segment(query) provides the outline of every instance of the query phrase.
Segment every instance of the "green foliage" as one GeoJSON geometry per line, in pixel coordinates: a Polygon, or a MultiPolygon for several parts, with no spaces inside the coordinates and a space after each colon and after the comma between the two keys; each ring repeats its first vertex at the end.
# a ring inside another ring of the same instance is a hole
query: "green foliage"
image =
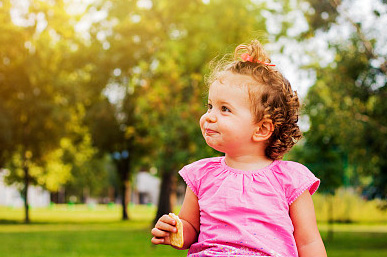
{"type": "MultiPolygon", "coordinates": [[[[7,178],[8,183],[21,182],[25,185],[20,188],[26,198],[29,184],[38,184],[50,190],[55,191],[73,178],[79,178],[79,185],[83,177],[93,177],[92,173],[99,174],[98,169],[90,169],[89,159],[93,159],[95,154],[91,144],[87,129],[77,129],[73,126],[80,126],[79,120],[74,120],[74,116],[83,116],[79,111],[79,106],[85,105],[95,98],[94,90],[86,90],[85,85],[90,85],[95,67],[85,62],[85,53],[90,53],[95,48],[85,51],[86,42],[81,40],[81,36],[76,32],[75,25],[79,17],[69,14],[68,9],[71,3],[42,1],[24,1],[22,6],[18,2],[2,1],[0,10],[1,28],[3,32],[0,38],[0,101],[0,166],[9,168],[11,173],[7,178]],[[14,14],[11,20],[11,10],[14,14]]],[[[26,202],[26,221],[28,221],[28,211],[26,202]]]]}
{"type": "MultiPolygon", "coordinates": [[[[350,16],[348,1],[332,1],[308,1],[314,10],[309,16],[310,31],[326,31],[331,34],[339,23],[342,27],[347,26],[352,29],[348,37],[330,38],[328,44],[329,48],[334,54],[334,61],[326,66],[320,66],[319,61],[308,67],[313,69],[316,73],[316,82],[310,89],[305,101],[305,113],[309,116],[310,124],[310,129],[305,135],[304,149],[301,153],[303,160],[310,164],[321,178],[327,179],[327,183],[332,190],[342,183],[346,185],[365,186],[362,177],[373,176],[373,184],[385,196],[387,192],[385,181],[387,181],[387,162],[384,156],[387,151],[387,123],[385,112],[387,105],[385,100],[387,84],[386,57],[381,53],[382,38],[377,37],[377,33],[371,33],[375,28],[363,25],[363,21],[357,21],[358,17],[350,16]],[[320,9],[326,13],[321,15],[320,9]],[[325,177],[330,173],[335,175],[325,177]],[[323,16],[327,19],[321,20],[323,16]]],[[[376,22],[382,22],[381,17],[386,15],[387,5],[379,3],[383,11],[371,14],[376,22]]],[[[319,33],[328,38],[327,34],[319,33]]],[[[325,191],[326,186],[322,184],[325,191]]]]}
{"type": "Polygon", "coordinates": [[[326,31],[330,29],[331,23],[335,22],[337,17],[340,15],[336,7],[335,3],[340,2],[335,0],[307,0],[305,1],[300,1],[308,3],[310,10],[304,14],[309,24],[310,28],[306,34],[302,36],[315,36],[315,32],[320,29],[326,31]]]}
{"type": "MultiPolygon", "coordinates": [[[[327,47],[334,55],[334,60],[327,65],[320,65],[320,60],[313,59],[307,68],[316,74],[316,81],[305,99],[305,114],[309,116],[310,128],[304,139],[290,155],[308,166],[322,180],[321,191],[331,193],[342,184],[364,185],[370,182],[382,192],[387,193],[387,161],[384,156],[387,151],[386,59],[381,50],[381,39],[366,24],[347,14],[348,1],[279,1],[278,6],[269,1],[228,0],[200,1],[150,1],[148,6],[141,1],[110,1],[100,0],[87,3],[75,1],[25,1],[19,6],[16,1],[2,1],[0,11],[0,122],[0,167],[8,167],[11,172],[6,181],[39,184],[53,191],[64,186],[69,194],[83,195],[85,187],[93,197],[103,192],[114,169],[118,172],[119,186],[125,186],[132,175],[141,166],[156,166],[161,176],[170,181],[182,166],[195,160],[218,154],[205,145],[197,122],[203,113],[207,86],[205,78],[209,71],[208,62],[233,50],[236,45],[255,37],[282,40],[289,37],[296,16],[303,14],[309,27],[299,32],[298,42],[328,35],[345,20],[352,29],[349,38],[328,39],[327,47]],[[10,12],[12,8],[18,8],[17,17],[10,12]]],[[[385,2],[378,0],[381,8],[371,13],[372,17],[381,21],[386,15],[385,2]]]]}
{"type": "MultiPolygon", "coordinates": [[[[97,148],[92,145],[92,138],[88,127],[82,124],[85,113],[83,106],[79,106],[76,113],[73,113],[71,122],[67,130],[71,132],[72,138],[63,138],[61,141],[61,146],[60,150],[63,151],[63,156],[61,160],[64,163],[71,165],[71,178],[63,182],[62,185],[65,185],[66,191],[69,194],[86,198],[90,196],[99,196],[103,190],[108,186],[107,172],[106,165],[109,161],[104,156],[100,156],[97,148]],[[85,191],[88,191],[88,195],[84,195],[85,191]]],[[[56,192],[59,188],[51,191],[56,192]]]]}
{"type": "Polygon", "coordinates": [[[313,201],[314,203],[317,221],[320,223],[327,223],[331,218],[333,222],[343,224],[343,230],[346,224],[362,224],[366,227],[365,223],[371,225],[376,223],[374,230],[378,231],[379,226],[377,224],[386,224],[387,220],[387,213],[379,208],[383,202],[379,199],[369,200],[364,199],[352,188],[341,188],[337,190],[335,195],[330,195],[318,193],[313,196],[313,201]],[[334,207],[333,213],[329,213],[329,205],[331,202],[334,207]]]}
{"type": "MultiPolygon", "coordinates": [[[[59,41],[49,33],[56,33],[55,27],[50,23],[46,24],[46,30],[38,31],[37,24],[42,25],[38,20],[36,12],[38,8],[41,16],[47,15],[49,4],[42,2],[36,2],[35,6],[29,3],[29,11],[25,14],[21,12],[19,22],[23,21],[24,25],[16,26],[10,18],[9,13],[12,5],[4,3],[1,14],[3,21],[1,25],[7,33],[2,33],[0,55],[2,59],[0,63],[0,94],[1,110],[6,111],[1,114],[4,133],[9,138],[1,146],[1,152],[4,166],[12,159],[18,159],[19,167],[27,171],[30,165],[37,167],[32,170],[30,182],[38,182],[36,175],[41,173],[38,168],[44,160],[46,155],[58,147],[61,138],[65,135],[64,125],[69,118],[64,108],[67,103],[66,98],[61,93],[63,89],[63,80],[59,80],[67,71],[61,66],[66,62],[65,55],[66,51],[70,52],[69,42],[65,40],[59,41]],[[32,18],[34,25],[26,20],[32,18]]],[[[17,181],[21,181],[26,175],[17,176],[18,171],[10,170],[15,172],[13,177],[17,181]]],[[[73,30],[64,23],[62,28],[71,34],[73,30]]],[[[52,10],[53,14],[61,11],[58,7],[52,10]]],[[[62,15],[59,19],[67,18],[62,15]]]]}
{"type": "Polygon", "coordinates": [[[108,50],[110,56],[115,56],[112,66],[120,70],[120,74],[116,78],[122,86],[127,88],[126,92],[137,92],[137,99],[134,95],[124,99],[125,103],[130,103],[137,107],[123,109],[128,117],[138,116],[139,122],[127,127],[134,127],[134,135],[137,141],[149,145],[146,159],[149,163],[151,157],[161,172],[174,172],[190,161],[213,154],[212,150],[205,148],[198,125],[199,116],[204,112],[204,96],[205,90],[203,74],[208,70],[207,65],[211,59],[222,52],[232,49],[236,44],[251,38],[251,31],[264,31],[265,27],[261,16],[257,15],[260,5],[248,5],[247,1],[211,1],[207,4],[199,1],[189,2],[152,1],[152,8],[146,8],[135,5],[131,2],[119,2],[114,3],[109,9],[109,16],[111,20],[119,20],[113,28],[114,33],[107,39],[110,46],[108,50]],[[219,19],[227,15],[228,19],[219,19]],[[123,13],[122,10],[131,10],[123,13]]]}

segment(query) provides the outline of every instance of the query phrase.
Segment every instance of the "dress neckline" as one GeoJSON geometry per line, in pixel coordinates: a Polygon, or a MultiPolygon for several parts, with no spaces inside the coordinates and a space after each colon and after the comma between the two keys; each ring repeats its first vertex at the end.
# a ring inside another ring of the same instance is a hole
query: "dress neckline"
{"type": "Polygon", "coordinates": [[[222,157],[221,158],[221,166],[226,170],[239,174],[247,174],[245,175],[257,174],[262,173],[269,170],[273,167],[277,165],[280,161],[279,160],[275,160],[269,165],[260,169],[254,170],[247,170],[249,171],[237,169],[231,167],[226,164],[225,160],[225,156],[224,156],[222,157]]]}

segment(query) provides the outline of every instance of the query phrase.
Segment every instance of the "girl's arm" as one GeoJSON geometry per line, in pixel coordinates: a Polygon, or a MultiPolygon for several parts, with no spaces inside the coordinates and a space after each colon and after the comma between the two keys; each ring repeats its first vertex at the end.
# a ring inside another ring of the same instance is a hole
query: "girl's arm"
{"type": "MultiPolygon", "coordinates": [[[[193,243],[197,241],[199,231],[200,223],[200,214],[199,209],[198,200],[196,196],[188,186],[187,188],[183,204],[180,212],[178,216],[181,220],[183,224],[183,228],[184,244],[182,248],[173,247],[179,249],[188,249],[193,243]]],[[[167,215],[163,215],[158,221],[152,231],[153,238],[152,238],[151,242],[155,244],[163,244],[170,245],[169,234],[171,232],[176,232],[176,221],[167,215]]]]}
{"type": "Polygon", "coordinates": [[[313,201],[310,194],[307,189],[302,195],[297,198],[297,200],[290,205],[290,216],[292,220],[294,228],[294,236],[296,241],[299,257],[325,257],[327,256],[325,248],[319,232],[317,226],[314,208],[313,201]]]}
{"type": "Polygon", "coordinates": [[[198,199],[191,189],[187,186],[186,192],[182,207],[178,216],[182,220],[183,226],[184,244],[182,249],[188,249],[195,241],[196,243],[200,228],[200,212],[199,208],[198,199]]]}

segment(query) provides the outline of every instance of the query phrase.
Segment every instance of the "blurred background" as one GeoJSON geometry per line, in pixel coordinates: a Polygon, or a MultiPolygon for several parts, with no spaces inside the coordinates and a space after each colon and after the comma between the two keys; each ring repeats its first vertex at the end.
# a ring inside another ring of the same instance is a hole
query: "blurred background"
{"type": "Polygon", "coordinates": [[[183,166],[201,158],[220,155],[205,145],[198,124],[199,117],[206,111],[206,78],[211,60],[231,51],[239,44],[258,38],[262,42],[280,71],[287,77],[301,98],[303,108],[299,121],[305,137],[284,158],[304,163],[321,179],[321,186],[314,198],[318,223],[330,256],[387,256],[387,0],[137,0],[0,0],[0,235],[2,256],[184,256],[182,252],[163,247],[151,248],[149,229],[153,221],[165,213],[178,210],[186,187],[177,174],[183,166]]]}

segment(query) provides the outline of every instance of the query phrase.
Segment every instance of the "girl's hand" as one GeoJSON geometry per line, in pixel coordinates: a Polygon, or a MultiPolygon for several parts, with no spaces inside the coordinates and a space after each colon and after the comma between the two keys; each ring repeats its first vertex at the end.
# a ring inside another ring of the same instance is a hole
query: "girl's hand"
{"type": "Polygon", "coordinates": [[[176,221],[168,215],[163,215],[157,222],[155,226],[151,231],[153,237],[151,240],[152,243],[156,245],[161,244],[170,245],[169,233],[172,232],[177,232],[176,223],[176,221]]]}

